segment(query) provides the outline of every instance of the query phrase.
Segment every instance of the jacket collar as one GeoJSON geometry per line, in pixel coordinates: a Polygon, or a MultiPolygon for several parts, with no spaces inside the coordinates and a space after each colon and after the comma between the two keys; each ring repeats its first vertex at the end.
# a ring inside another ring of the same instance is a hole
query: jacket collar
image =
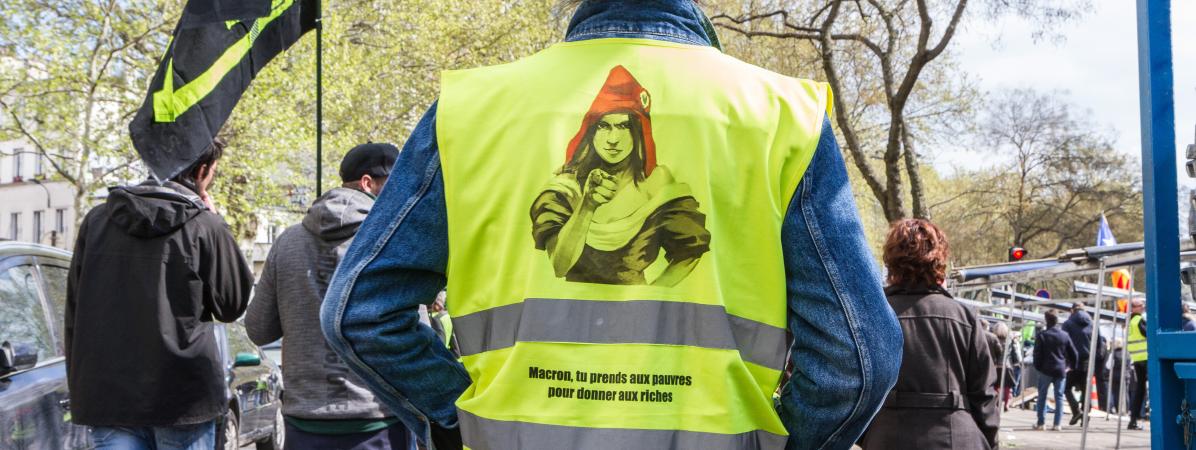
{"type": "Polygon", "coordinates": [[[639,1],[587,0],[580,5],[570,21],[564,40],[569,41],[620,37],[653,39],[695,45],[716,47],[721,51],[722,47],[710,21],[692,0],[643,0],[639,1]]]}
{"type": "Polygon", "coordinates": [[[903,295],[918,295],[939,294],[950,298],[954,298],[947,290],[940,285],[930,286],[914,286],[890,285],[884,289],[886,296],[903,295]]]}
{"type": "Polygon", "coordinates": [[[136,185],[124,186],[114,186],[107,188],[110,194],[118,190],[139,190],[143,192],[155,191],[165,193],[170,193],[178,195],[187,201],[196,205],[201,209],[207,209],[206,205],[196,192],[197,188],[191,183],[184,181],[179,181],[169,180],[164,182],[160,182],[150,179],[136,185]]]}

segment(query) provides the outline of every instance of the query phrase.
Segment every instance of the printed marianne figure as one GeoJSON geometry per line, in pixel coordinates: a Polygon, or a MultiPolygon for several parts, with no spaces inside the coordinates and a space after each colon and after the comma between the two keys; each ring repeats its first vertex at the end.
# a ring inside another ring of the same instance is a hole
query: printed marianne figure
{"type": "Polygon", "coordinates": [[[649,284],[644,271],[658,259],[662,249],[668,265],[650,284],[672,287],[686,277],[710,248],[710,234],[704,227],[705,217],[687,185],[676,181],[666,167],[657,165],[649,113],[651,105],[651,96],[623,66],[615,66],[582,121],[581,127],[568,145],[564,164],[534,200],[530,211],[536,248],[547,252],[557,277],[564,277],[567,281],[623,285],[649,284]]]}

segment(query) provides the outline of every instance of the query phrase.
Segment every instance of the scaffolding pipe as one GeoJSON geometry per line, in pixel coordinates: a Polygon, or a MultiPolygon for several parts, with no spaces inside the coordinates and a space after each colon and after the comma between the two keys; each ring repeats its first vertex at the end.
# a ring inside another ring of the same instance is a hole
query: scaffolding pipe
{"type": "Polygon", "coordinates": [[[1002,369],[999,375],[997,396],[998,398],[998,407],[1002,412],[1006,406],[1006,402],[1004,394],[1005,382],[1005,378],[1011,378],[1010,374],[1012,367],[1008,363],[1009,358],[1012,347],[1012,327],[1008,327],[1008,332],[1006,335],[1000,365],[1002,369]]]}
{"type": "MultiPolygon", "coordinates": [[[[1113,399],[1112,392],[1113,380],[1107,380],[1106,383],[1105,395],[1106,401],[1106,409],[1111,410],[1113,409],[1112,405],[1113,399]]],[[[1111,347],[1112,341],[1116,341],[1116,331],[1118,324],[1118,320],[1116,315],[1114,315],[1112,326],[1113,334],[1112,339],[1109,343],[1111,347]]],[[[1105,365],[1111,365],[1110,363],[1113,358],[1113,354],[1111,350],[1107,360],[1101,363],[1105,365]]],[[[1109,415],[1111,411],[1105,411],[1105,420],[1107,423],[1110,419],[1109,415]]],[[[1117,313],[1117,301],[1114,299],[1112,309],[1117,313]]],[[[1111,366],[1109,373],[1111,376],[1111,366]]],[[[1132,301],[1132,300],[1127,300],[1127,302],[1132,301]]]]}
{"type": "Polygon", "coordinates": [[[1098,275],[1098,287],[1095,302],[1095,313],[1093,319],[1084,392],[1083,393],[1083,407],[1080,412],[1082,419],[1082,427],[1081,450],[1086,449],[1091,407],[1091,394],[1096,360],[1097,348],[1099,340],[1099,327],[1101,318],[1100,314],[1103,300],[1103,290],[1106,267],[1104,257],[1101,257],[1098,275]]]}
{"type": "MultiPolygon", "coordinates": [[[[1123,325],[1123,331],[1122,335],[1123,339],[1121,351],[1122,355],[1121,362],[1121,372],[1119,376],[1118,411],[1117,429],[1115,445],[1115,449],[1119,449],[1122,429],[1122,418],[1127,412],[1127,402],[1128,396],[1126,380],[1126,373],[1129,365],[1128,354],[1128,330],[1129,318],[1127,314],[1127,318],[1123,325]]],[[[1134,284],[1133,281],[1134,269],[1131,267],[1129,271],[1130,275],[1129,280],[1130,289],[1132,292],[1134,284]]],[[[1132,311],[1132,304],[1133,300],[1132,297],[1127,305],[1127,313],[1132,311]]]]}

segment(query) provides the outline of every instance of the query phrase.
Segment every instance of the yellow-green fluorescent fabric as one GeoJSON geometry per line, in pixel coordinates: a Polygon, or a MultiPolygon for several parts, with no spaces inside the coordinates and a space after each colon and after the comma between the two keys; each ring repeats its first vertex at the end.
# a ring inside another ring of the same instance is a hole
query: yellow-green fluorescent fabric
{"type": "Polygon", "coordinates": [[[1140,330],[1140,323],[1143,317],[1142,315],[1137,315],[1130,319],[1129,326],[1129,333],[1127,343],[1127,350],[1131,357],[1131,361],[1135,363],[1140,362],[1148,361],[1148,355],[1147,338],[1140,330]]]}
{"type": "Polygon", "coordinates": [[[601,39],[559,44],[511,64],[445,73],[436,117],[449,230],[449,305],[465,364],[474,382],[458,400],[464,444],[472,448],[781,448],[788,438],[771,401],[786,361],[786,282],[780,238],[783,215],[816,147],[831,94],[825,84],[786,77],[746,64],[710,48],[639,39],[601,39]]]}
{"type": "Polygon", "coordinates": [[[444,343],[447,348],[451,348],[451,343],[453,335],[453,323],[450,316],[443,312],[432,317],[439,322],[440,326],[444,333],[444,343]]]}

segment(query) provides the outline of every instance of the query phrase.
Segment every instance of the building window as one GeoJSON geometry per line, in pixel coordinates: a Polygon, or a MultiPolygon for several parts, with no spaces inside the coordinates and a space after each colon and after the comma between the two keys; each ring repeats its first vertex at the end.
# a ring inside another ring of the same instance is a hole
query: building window
{"type": "Polygon", "coordinates": [[[43,231],[43,211],[34,211],[32,217],[32,231],[33,229],[32,241],[40,243],[42,239],[43,231]]]}
{"type": "Polygon", "coordinates": [[[37,154],[34,156],[35,160],[35,170],[34,177],[39,178],[45,175],[45,158],[41,154],[37,154]]]}
{"type": "Polygon", "coordinates": [[[55,212],[55,230],[60,234],[65,234],[66,230],[65,209],[57,209],[55,212]]]}
{"type": "Polygon", "coordinates": [[[10,216],[10,226],[9,239],[14,240],[18,240],[20,235],[20,213],[13,212],[10,216]]]}
{"type": "Polygon", "coordinates": [[[23,169],[22,165],[23,159],[23,149],[19,148],[14,150],[13,159],[13,176],[14,182],[18,179],[22,179],[23,169]]]}

